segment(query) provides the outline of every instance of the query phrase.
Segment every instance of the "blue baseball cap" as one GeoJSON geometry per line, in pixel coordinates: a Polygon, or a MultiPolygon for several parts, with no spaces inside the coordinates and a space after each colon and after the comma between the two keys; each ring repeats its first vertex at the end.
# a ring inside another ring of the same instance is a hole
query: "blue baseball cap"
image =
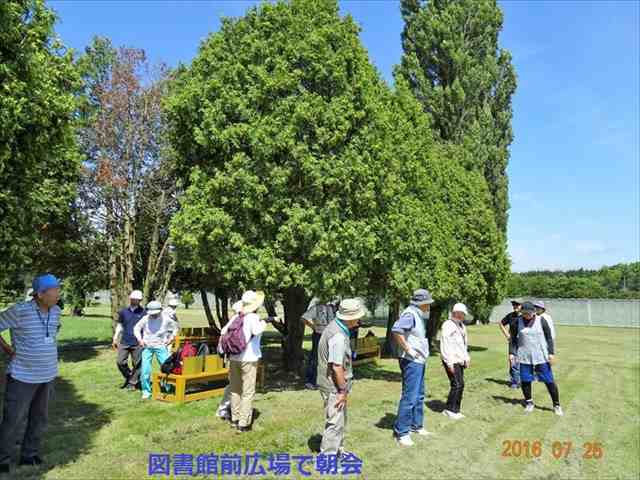
{"type": "Polygon", "coordinates": [[[60,282],[58,278],[51,274],[46,274],[35,277],[32,283],[33,293],[41,293],[49,289],[54,288],[58,288],[61,286],[60,282]]]}

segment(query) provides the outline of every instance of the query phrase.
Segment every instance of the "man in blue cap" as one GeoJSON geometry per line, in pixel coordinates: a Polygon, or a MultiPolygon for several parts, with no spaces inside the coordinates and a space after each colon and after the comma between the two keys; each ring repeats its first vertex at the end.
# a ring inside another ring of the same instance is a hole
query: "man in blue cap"
{"type": "Polygon", "coordinates": [[[410,304],[402,313],[392,328],[393,336],[399,348],[399,361],[402,377],[402,391],[398,409],[398,415],[393,427],[395,438],[400,446],[409,447],[414,445],[410,432],[423,437],[431,434],[423,428],[424,419],[425,371],[427,359],[429,355],[429,344],[426,336],[427,328],[425,323],[429,318],[430,306],[433,301],[430,293],[424,289],[420,289],[413,292],[410,304]]]}
{"type": "Polygon", "coordinates": [[[0,473],[10,472],[10,463],[17,440],[23,426],[27,425],[22,442],[20,465],[40,465],[43,461],[39,455],[41,439],[48,422],[48,406],[58,368],[57,335],[60,325],[61,310],[57,305],[60,294],[60,281],[50,273],[35,278],[33,282],[33,299],[15,305],[0,313],[0,333],[10,328],[15,353],[8,365],[4,403],[3,420],[0,426],[0,473]]]}

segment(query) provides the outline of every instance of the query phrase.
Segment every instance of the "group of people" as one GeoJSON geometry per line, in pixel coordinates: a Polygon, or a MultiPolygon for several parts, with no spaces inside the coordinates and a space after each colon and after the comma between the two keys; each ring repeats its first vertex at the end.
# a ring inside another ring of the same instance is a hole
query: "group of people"
{"type": "MultiPolygon", "coordinates": [[[[0,425],[0,473],[9,472],[10,461],[22,426],[26,424],[19,465],[41,465],[40,445],[43,432],[47,425],[49,400],[58,371],[57,334],[60,328],[61,309],[57,306],[60,296],[60,282],[54,275],[46,274],[34,278],[32,298],[0,312],[0,332],[10,329],[11,345],[1,344],[11,358],[7,369],[3,419],[0,425]]],[[[316,303],[300,319],[312,329],[312,348],[304,378],[307,388],[318,389],[324,406],[324,430],[320,450],[326,454],[343,455],[348,399],[353,385],[354,335],[367,313],[359,298],[347,298],[338,302],[316,303]]],[[[258,362],[262,359],[261,338],[268,323],[277,321],[277,317],[260,318],[258,311],[264,304],[264,293],[249,290],[233,305],[234,315],[222,330],[218,353],[227,354],[229,362],[229,382],[217,415],[227,419],[239,434],[251,430],[258,362]],[[224,350],[230,337],[235,349],[231,355],[224,350]]],[[[130,295],[128,306],[120,311],[112,347],[117,350],[117,365],[124,379],[122,387],[131,390],[142,389],[142,399],[151,397],[151,370],[154,356],[161,365],[169,355],[169,347],[179,330],[175,299],[171,299],[164,310],[157,300],[142,306],[143,293],[135,289],[130,295]]],[[[393,427],[394,435],[400,446],[414,446],[411,435],[426,436],[431,435],[424,427],[425,370],[430,353],[426,327],[433,298],[426,289],[414,291],[408,306],[391,328],[397,346],[402,385],[397,417],[393,427]]],[[[509,371],[513,386],[522,388],[526,412],[533,412],[532,383],[536,378],[545,383],[557,415],[563,415],[551,366],[555,360],[553,323],[542,302],[532,303],[513,300],[513,311],[502,320],[500,327],[509,344],[509,371]]],[[[440,346],[442,366],[451,384],[444,415],[456,421],[465,417],[460,411],[464,385],[464,372],[470,365],[467,331],[464,322],[468,312],[464,304],[456,303],[442,326],[440,346]]]]}
{"type": "Polygon", "coordinates": [[[555,361],[555,343],[556,333],[552,317],[546,311],[546,307],[543,301],[529,302],[515,299],[511,301],[513,310],[502,319],[499,326],[508,343],[508,358],[510,387],[516,389],[521,387],[525,401],[525,410],[528,414],[533,411],[535,407],[532,395],[532,384],[535,379],[544,382],[552,400],[554,412],[560,416],[564,415],[560,405],[558,388],[553,375],[552,366],[555,361]]]}
{"type": "Polygon", "coordinates": [[[170,356],[169,348],[179,331],[179,325],[176,313],[178,302],[176,298],[171,298],[168,303],[168,307],[163,310],[161,303],[155,300],[148,303],[144,309],[141,304],[144,295],[138,290],[133,290],[129,297],[129,305],[118,313],[118,317],[112,343],[113,348],[117,351],[117,366],[124,378],[122,387],[132,391],[138,389],[142,389],[142,399],[150,399],[152,394],[151,379],[153,361],[155,357],[160,365],[170,356]]]}

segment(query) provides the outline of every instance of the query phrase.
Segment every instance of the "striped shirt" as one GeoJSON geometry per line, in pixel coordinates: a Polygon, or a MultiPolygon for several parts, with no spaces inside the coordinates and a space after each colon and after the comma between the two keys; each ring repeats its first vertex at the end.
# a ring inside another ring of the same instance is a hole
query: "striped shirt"
{"type": "Polygon", "coordinates": [[[57,334],[60,324],[61,309],[57,306],[50,307],[49,313],[41,312],[35,300],[16,304],[0,313],[0,332],[10,329],[11,336],[15,355],[8,365],[7,372],[13,379],[26,383],[46,383],[52,381],[58,374],[57,334]],[[47,330],[49,339],[47,339],[47,330]]]}

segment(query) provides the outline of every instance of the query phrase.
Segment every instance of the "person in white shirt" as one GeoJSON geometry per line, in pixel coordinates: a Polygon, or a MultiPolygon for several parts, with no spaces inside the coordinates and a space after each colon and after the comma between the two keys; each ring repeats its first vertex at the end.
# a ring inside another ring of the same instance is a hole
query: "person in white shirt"
{"type": "Polygon", "coordinates": [[[551,315],[546,312],[546,308],[545,303],[541,300],[539,300],[533,303],[536,310],[537,315],[542,317],[546,320],[548,325],[551,332],[552,339],[555,340],[556,338],[556,334],[554,324],[551,315]]]}
{"type": "Polygon", "coordinates": [[[464,386],[464,369],[470,367],[470,357],[468,351],[468,339],[464,320],[468,312],[466,306],[461,303],[456,303],[451,312],[449,319],[443,323],[441,337],[440,349],[442,362],[446,373],[450,381],[450,391],[448,396],[446,408],[443,412],[444,415],[456,420],[464,418],[464,415],[460,413],[460,409],[464,386]]]}
{"type": "Polygon", "coordinates": [[[262,334],[271,318],[266,321],[260,319],[256,312],[264,303],[264,293],[248,290],[242,296],[240,310],[221,331],[221,336],[225,335],[230,327],[236,322],[243,322],[242,326],[246,342],[246,347],[242,352],[230,355],[229,380],[231,395],[231,424],[240,433],[251,430],[253,410],[252,406],[255,390],[258,362],[262,356],[260,344],[262,334]]]}
{"type": "Polygon", "coordinates": [[[172,343],[178,332],[177,324],[170,316],[162,314],[162,306],[160,302],[156,301],[152,301],[147,304],[147,314],[134,326],[134,334],[140,346],[143,346],[142,357],[141,380],[143,393],[141,398],[146,399],[151,398],[151,374],[153,358],[155,355],[160,365],[168,358],[169,354],[168,346],[172,343]]]}
{"type": "Polygon", "coordinates": [[[169,299],[167,304],[168,306],[162,310],[162,314],[167,316],[171,318],[175,323],[179,325],[177,314],[177,309],[179,302],[175,296],[169,299]]]}

